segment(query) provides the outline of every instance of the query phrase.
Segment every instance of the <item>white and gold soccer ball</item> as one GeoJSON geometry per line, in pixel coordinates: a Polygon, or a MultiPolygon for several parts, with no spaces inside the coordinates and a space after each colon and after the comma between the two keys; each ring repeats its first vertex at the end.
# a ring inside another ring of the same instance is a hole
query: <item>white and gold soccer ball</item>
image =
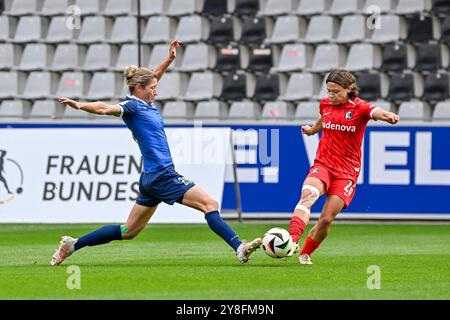
{"type": "Polygon", "coordinates": [[[276,259],[280,258],[284,258],[288,256],[293,248],[293,241],[288,231],[282,228],[275,227],[271,229],[266,232],[263,238],[262,243],[263,249],[266,254],[271,257],[276,259]]]}

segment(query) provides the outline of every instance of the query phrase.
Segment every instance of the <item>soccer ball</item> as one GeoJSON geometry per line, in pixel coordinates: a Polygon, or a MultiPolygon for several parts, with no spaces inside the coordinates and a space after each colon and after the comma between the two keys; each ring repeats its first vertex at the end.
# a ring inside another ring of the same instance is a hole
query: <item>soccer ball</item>
{"type": "Polygon", "coordinates": [[[288,231],[282,228],[272,228],[266,232],[263,238],[262,244],[264,252],[269,256],[276,259],[280,258],[284,258],[288,256],[293,248],[292,246],[293,242],[291,237],[288,231]]]}

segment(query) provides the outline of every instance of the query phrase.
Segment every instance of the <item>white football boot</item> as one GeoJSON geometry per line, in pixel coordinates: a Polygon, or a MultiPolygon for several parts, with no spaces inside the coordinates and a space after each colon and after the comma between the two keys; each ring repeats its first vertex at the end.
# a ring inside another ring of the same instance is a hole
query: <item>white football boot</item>
{"type": "Polygon", "coordinates": [[[53,266],[61,265],[60,264],[76,250],[74,250],[74,246],[75,242],[79,239],[75,239],[69,236],[63,236],[60,242],[60,245],[53,256],[51,262],[49,263],[53,266]]]}
{"type": "Polygon", "coordinates": [[[312,262],[310,256],[307,254],[300,254],[299,257],[299,263],[303,265],[308,265],[312,264],[312,262]]]}
{"type": "Polygon", "coordinates": [[[261,246],[262,242],[261,238],[257,238],[250,242],[242,241],[241,245],[237,248],[236,253],[237,256],[239,260],[242,264],[247,262],[249,260],[249,256],[261,246]]]}
{"type": "Polygon", "coordinates": [[[291,246],[291,249],[288,255],[286,256],[290,257],[294,255],[294,254],[298,252],[299,248],[299,244],[294,242],[293,242],[291,246]]]}

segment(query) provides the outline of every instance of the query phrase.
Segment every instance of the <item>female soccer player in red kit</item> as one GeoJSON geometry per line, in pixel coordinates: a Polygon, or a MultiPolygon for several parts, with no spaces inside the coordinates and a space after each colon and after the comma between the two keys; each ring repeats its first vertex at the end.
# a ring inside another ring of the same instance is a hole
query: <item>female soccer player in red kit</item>
{"type": "Polygon", "coordinates": [[[310,257],[329,233],[331,224],[338,213],[343,209],[347,208],[354,197],[357,180],[361,169],[361,148],[364,131],[369,120],[380,120],[395,125],[399,120],[399,116],[391,112],[386,111],[358,98],[359,90],[354,76],[346,70],[333,70],[326,79],[328,98],[323,99],[320,103],[320,117],[313,126],[306,125],[301,128],[303,134],[310,136],[323,131],[314,162],[303,184],[300,200],[295,208],[289,227],[289,231],[297,249],[298,241],[310,219],[310,209],[320,196],[326,193],[327,197],[318,222],[310,231],[299,257],[300,264],[312,264],[310,257]]]}

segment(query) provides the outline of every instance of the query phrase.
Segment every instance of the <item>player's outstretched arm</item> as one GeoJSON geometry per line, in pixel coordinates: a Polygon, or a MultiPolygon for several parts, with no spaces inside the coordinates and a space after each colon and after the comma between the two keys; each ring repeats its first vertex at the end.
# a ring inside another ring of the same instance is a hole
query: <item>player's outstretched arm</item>
{"type": "Polygon", "coordinates": [[[100,101],[94,102],[84,103],[80,102],[67,98],[61,98],[57,100],[60,104],[67,105],[75,109],[84,111],[100,115],[106,115],[121,116],[121,109],[119,105],[110,105],[100,101]]]}
{"type": "Polygon", "coordinates": [[[319,132],[323,129],[322,124],[322,116],[320,116],[317,120],[314,126],[305,125],[301,127],[302,131],[302,133],[308,136],[314,135],[315,134],[319,132]]]}
{"type": "Polygon", "coordinates": [[[175,60],[176,56],[176,50],[181,44],[181,42],[177,40],[173,40],[170,45],[169,52],[167,58],[157,67],[153,70],[157,77],[158,81],[159,81],[167,69],[174,60],[175,60]]]}
{"type": "Polygon", "coordinates": [[[386,111],[380,108],[377,108],[373,113],[372,118],[375,120],[380,120],[391,124],[395,124],[399,122],[399,120],[400,120],[398,115],[394,113],[386,111]]]}

